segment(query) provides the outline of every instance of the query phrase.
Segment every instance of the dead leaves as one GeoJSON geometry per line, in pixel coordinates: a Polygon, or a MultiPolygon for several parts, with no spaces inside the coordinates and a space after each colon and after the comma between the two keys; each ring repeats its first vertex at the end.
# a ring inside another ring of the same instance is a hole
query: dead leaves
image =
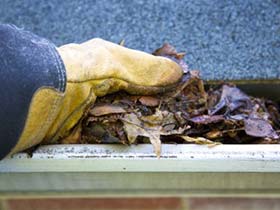
{"type": "Polygon", "coordinates": [[[124,129],[127,135],[128,140],[130,144],[132,144],[136,142],[137,137],[141,136],[149,138],[150,142],[153,144],[156,155],[159,156],[161,151],[160,131],[161,130],[160,126],[146,123],[143,122],[133,113],[129,114],[128,114],[121,120],[124,124],[124,129]]]}
{"type": "Polygon", "coordinates": [[[189,71],[188,65],[185,63],[183,59],[185,55],[185,53],[183,52],[178,53],[175,48],[171,45],[167,43],[165,43],[162,47],[158,49],[153,52],[153,55],[167,57],[173,60],[179,64],[183,70],[184,73],[188,73],[189,71]]]}
{"type": "Polygon", "coordinates": [[[225,119],[223,115],[200,115],[202,116],[197,116],[190,119],[191,122],[198,124],[206,124],[204,125],[208,124],[220,122],[224,120],[225,119]]]}
{"type": "Polygon", "coordinates": [[[122,119],[121,119],[124,125],[124,129],[127,135],[128,140],[130,144],[135,143],[138,137],[148,137],[153,146],[155,153],[159,158],[161,151],[161,141],[160,137],[163,135],[169,135],[182,134],[187,127],[176,129],[174,125],[175,121],[174,116],[172,113],[161,111],[157,109],[154,115],[147,116],[143,116],[139,113],[132,113],[124,115],[122,119]]]}
{"type": "Polygon", "coordinates": [[[250,118],[244,120],[245,130],[246,134],[251,136],[258,137],[266,137],[274,139],[278,139],[279,137],[279,136],[272,127],[269,123],[269,122],[263,119],[259,118],[252,118],[248,117],[250,118]]]}
{"type": "Polygon", "coordinates": [[[150,96],[143,96],[139,98],[139,100],[143,106],[144,105],[150,107],[155,107],[159,105],[160,101],[158,98],[150,96]]]}
{"type": "Polygon", "coordinates": [[[122,107],[108,104],[106,104],[104,105],[96,106],[94,107],[89,111],[91,115],[95,116],[99,116],[111,114],[115,114],[124,113],[126,112],[122,107]]]}
{"type": "Polygon", "coordinates": [[[262,113],[262,115],[256,111],[260,110],[258,105],[256,105],[253,110],[248,117],[249,118],[244,119],[244,123],[245,129],[246,134],[251,136],[258,137],[268,138],[275,139],[279,139],[279,136],[273,128],[269,121],[268,122],[268,117],[266,114],[262,113]]]}
{"type": "Polygon", "coordinates": [[[212,87],[206,91],[204,86],[204,82],[199,78],[199,71],[190,71],[183,59],[184,53],[178,53],[175,48],[168,44],[164,44],[162,48],[156,50],[153,54],[159,56],[164,56],[174,60],[182,67],[185,73],[177,87],[164,94],[145,96],[140,95],[132,96],[124,92],[120,92],[102,97],[97,99],[83,119],[73,130],[72,133],[60,142],[65,143],[111,143],[134,144],[151,142],[158,157],[160,156],[162,142],[167,143],[186,143],[205,144],[209,146],[214,146],[219,144],[266,143],[279,143],[280,117],[279,105],[274,102],[263,99],[250,97],[233,84],[224,84],[219,87],[212,87]]]}
{"type": "Polygon", "coordinates": [[[251,102],[249,97],[239,89],[234,86],[233,87],[228,85],[223,85],[222,88],[222,93],[219,101],[213,108],[209,110],[209,114],[212,115],[216,114],[224,108],[226,108],[226,112],[231,112],[241,107],[245,108],[252,107],[251,102]]]}
{"type": "Polygon", "coordinates": [[[179,137],[190,143],[193,143],[201,145],[208,145],[210,147],[222,144],[219,142],[214,142],[208,139],[201,137],[195,137],[185,136],[181,136],[179,137]]]}

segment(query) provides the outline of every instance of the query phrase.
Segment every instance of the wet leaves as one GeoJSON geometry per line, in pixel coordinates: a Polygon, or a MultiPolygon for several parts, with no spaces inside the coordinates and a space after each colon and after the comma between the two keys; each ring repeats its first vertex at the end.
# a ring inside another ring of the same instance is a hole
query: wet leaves
{"type": "Polygon", "coordinates": [[[251,143],[272,144],[279,143],[280,139],[280,111],[278,104],[269,100],[262,99],[249,96],[233,84],[225,83],[216,87],[211,87],[206,91],[204,83],[200,78],[199,71],[190,71],[186,63],[183,61],[184,53],[179,53],[170,44],[166,44],[161,48],[157,50],[152,54],[159,56],[164,56],[172,59],[178,63],[184,69],[185,73],[181,81],[176,88],[166,93],[162,94],[147,96],[132,96],[124,92],[120,92],[105,96],[97,99],[83,119],[73,130],[71,134],[60,142],[65,143],[107,143],[136,144],[149,142],[153,145],[155,153],[160,156],[162,142],[167,143],[185,143],[206,144],[210,146],[214,146],[220,144],[246,144],[251,143]]]}

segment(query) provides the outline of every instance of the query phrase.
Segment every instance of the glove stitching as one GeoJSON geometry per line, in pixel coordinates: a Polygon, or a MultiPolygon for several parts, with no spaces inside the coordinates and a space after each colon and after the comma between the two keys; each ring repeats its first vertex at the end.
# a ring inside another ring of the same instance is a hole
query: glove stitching
{"type": "Polygon", "coordinates": [[[53,61],[54,59],[54,63],[56,72],[58,75],[59,84],[58,88],[60,91],[62,86],[61,82],[62,80],[60,70],[57,62],[58,62],[56,57],[53,51],[54,49],[53,50],[49,44],[48,47],[48,48],[52,58],[53,61]]]}
{"type": "Polygon", "coordinates": [[[58,54],[58,52],[56,52],[55,46],[51,46],[49,45],[48,47],[50,51],[51,55],[53,58],[55,62],[55,65],[59,80],[59,91],[64,91],[65,88],[63,87],[65,83],[66,74],[65,73],[65,68],[63,68],[62,63],[62,62],[59,57],[58,54]]]}
{"type": "MultiPolygon", "coordinates": [[[[50,110],[51,114],[49,114],[47,119],[46,120],[40,128],[38,133],[33,137],[33,140],[38,140],[38,136],[42,133],[40,131],[44,130],[51,120],[54,116],[54,114],[53,114],[56,107],[61,98],[59,95],[56,95],[54,100],[52,104],[51,103],[51,108],[50,110]]],[[[27,145],[27,148],[31,147],[29,146],[34,146],[34,144],[31,140],[29,145],[27,145]]],[[[22,131],[25,132],[25,129],[22,131]]],[[[41,89],[37,90],[40,91],[40,90],[41,89]]],[[[28,116],[30,114],[29,112],[28,116]]],[[[47,133],[43,134],[45,135],[47,133]]],[[[42,137],[44,138],[46,136],[42,137]]],[[[46,132],[48,131],[44,131],[46,132]]]]}
{"type": "MultiPolygon", "coordinates": [[[[61,130],[65,125],[68,120],[73,116],[73,114],[77,113],[78,111],[87,109],[87,105],[88,107],[91,103],[92,101],[93,100],[91,99],[97,97],[94,94],[93,88],[91,88],[89,92],[89,94],[83,103],[82,103],[77,107],[66,117],[58,128],[54,135],[52,137],[52,142],[54,142],[54,138],[55,140],[58,136],[61,130]]],[[[79,121],[78,119],[77,123],[79,121]]]]}
{"type": "Polygon", "coordinates": [[[177,86],[180,81],[177,82],[177,83],[165,86],[147,86],[134,84],[128,81],[122,79],[107,77],[103,78],[93,79],[91,79],[80,81],[67,81],[67,83],[77,84],[78,83],[89,82],[101,80],[117,80],[125,82],[128,84],[128,87],[125,89],[128,90],[130,89],[137,93],[139,90],[139,93],[144,92],[152,94],[162,93],[167,91],[171,90],[177,86]]]}
{"type": "MultiPolygon", "coordinates": [[[[55,47],[48,46],[50,53],[55,62],[56,72],[57,70],[59,81],[59,90],[61,91],[63,86],[65,82],[65,76],[64,72],[62,68],[62,64],[59,59],[57,53],[55,53],[54,48],[55,47]]],[[[40,130],[44,130],[49,124],[49,128],[51,126],[50,124],[53,120],[55,112],[55,110],[61,99],[61,97],[59,96],[55,96],[55,98],[52,104],[51,105],[50,113],[47,118],[45,122],[41,127],[40,130]]],[[[40,134],[40,131],[35,137],[34,139],[37,139],[40,134]]]]}
{"type": "MultiPolygon", "coordinates": [[[[81,83],[95,81],[109,79],[113,79],[123,81],[135,86],[144,87],[150,87],[159,88],[171,86],[173,86],[177,83],[174,84],[166,85],[159,86],[141,85],[136,84],[131,82],[127,80],[122,79],[114,77],[101,77],[97,79],[93,79],[77,80],[67,80],[67,83],[81,83]]],[[[180,80],[177,81],[177,82],[178,83],[180,80]]]]}
{"type": "MultiPolygon", "coordinates": [[[[54,53],[58,63],[58,67],[60,72],[58,73],[60,73],[62,78],[61,85],[62,86],[64,86],[65,83],[66,73],[64,66],[58,54],[58,52],[54,53]]],[[[60,87],[64,90],[65,90],[65,87],[60,87]]],[[[55,48],[54,50],[56,50],[55,48]]]]}
{"type": "Polygon", "coordinates": [[[52,121],[53,121],[54,116],[55,118],[54,113],[54,111],[61,100],[61,97],[60,96],[56,96],[56,97],[53,102],[51,106],[52,108],[50,110],[50,114],[49,114],[47,119],[43,126],[41,127],[44,128],[45,128],[45,126],[49,125],[49,128],[52,126],[48,124],[52,121]]]}

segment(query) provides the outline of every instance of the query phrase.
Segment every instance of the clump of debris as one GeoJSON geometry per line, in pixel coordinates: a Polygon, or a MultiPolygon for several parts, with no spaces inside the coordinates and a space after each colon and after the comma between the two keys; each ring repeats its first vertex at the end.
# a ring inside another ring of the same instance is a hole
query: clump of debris
{"type": "Polygon", "coordinates": [[[83,144],[110,143],[123,144],[152,143],[156,154],[160,155],[161,143],[186,143],[207,144],[211,146],[219,144],[278,144],[280,141],[280,113],[279,104],[269,100],[261,98],[255,98],[247,95],[231,83],[224,83],[215,87],[211,87],[206,90],[204,83],[199,76],[199,71],[190,71],[186,63],[183,61],[184,53],[177,53],[173,46],[165,43],[161,48],[157,49],[153,54],[159,56],[164,56],[172,59],[178,63],[184,69],[184,75],[178,85],[172,90],[166,93],[160,95],[142,96],[133,96],[123,92],[119,92],[98,98],[69,136],[59,141],[64,144],[71,143],[83,144]]]}

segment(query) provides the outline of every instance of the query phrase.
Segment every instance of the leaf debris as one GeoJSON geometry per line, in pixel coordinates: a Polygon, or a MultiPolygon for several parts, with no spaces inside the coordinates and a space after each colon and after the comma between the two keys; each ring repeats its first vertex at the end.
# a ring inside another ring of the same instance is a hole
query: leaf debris
{"type": "Polygon", "coordinates": [[[280,142],[280,113],[279,104],[269,100],[249,96],[233,84],[227,83],[206,90],[204,83],[199,76],[199,71],[191,71],[183,59],[185,53],[178,53],[174,47],[169,44],[164,44],[162,48],[157,49],[153,54],[157,56],[165,56],[180,64],[185,73],[176,89],[160,95],[142,96],[133,96],[121,91],[117,93],[111,94],[97,99],[90,109],[73,130],[69,136],[61,139],[61,143],[121,143],[126,145],[151,142],[158,157],[160,156],[162,143],[188,143],[205,144],[212,146],[223,144],[246,144],[250,143],[273,144],[280,142]]]}

